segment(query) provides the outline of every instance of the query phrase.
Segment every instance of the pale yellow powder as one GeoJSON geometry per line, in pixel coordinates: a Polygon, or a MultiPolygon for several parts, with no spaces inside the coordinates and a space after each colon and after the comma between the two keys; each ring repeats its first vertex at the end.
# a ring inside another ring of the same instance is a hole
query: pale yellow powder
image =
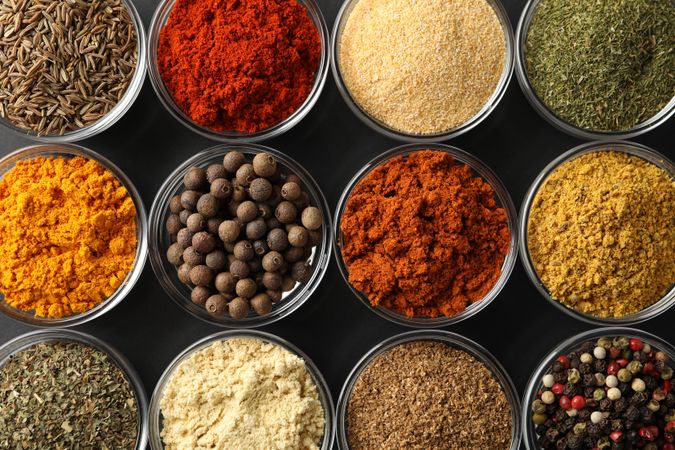
{"type": "Polygon", "coordinates": [[[253,338],[235,338],[216,342],[192,355],[181,363],[172,374],[160,403],[163,420],[162,437],[166,450],[185,450],[198,449],[229,450],[316,449],[323,434],[325,420],[324,411],[317,392],[317,388],[302,359],[282,347],[253,338]]]}

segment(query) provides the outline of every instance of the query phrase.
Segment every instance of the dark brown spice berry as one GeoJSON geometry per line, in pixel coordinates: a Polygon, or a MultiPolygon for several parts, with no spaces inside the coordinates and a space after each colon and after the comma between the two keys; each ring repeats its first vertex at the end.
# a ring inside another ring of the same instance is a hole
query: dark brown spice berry
{"type": "Polygon", "coordinates": [[[182,248],[186,248],[191,246],[192,244],[192,239],[194,235],[188,228],[183,228],[178,232],[177,237],[177,242],[182,248]]]}
{"type": "Polygon", "coordinates": [[[190,278],[193,284],[197,286],[207,286],[211,284],[213,280],[214,276],[213,271],[205,265],[199,265],[192,268],[190,272],[190,278]]]}
{"type": "Polygon", "coordinates": [[[301,260],[304,255],[304,249],[299,247],[289,247],[284,253],[284,259],[289,263],[293,263],[301,260]]]}
{"type": "Polygon", "coordinates": [[[236,243],[234,247],[234,255],[238,260],[243,261],[248,261],[252,259],[255,255],[255,250],[254,252],[253,246],[251,242],[247,240],[243,240],[236,243]]]}
{"type": "Polygon", "coordinates": [[[183,264],[183,248],[179,243],[174,243],[168,248],[167,253],[167,259],[170,264],[177,266],[183,264]]]}
{"type": "Polygon", "coordinates": [[[218,234],[221,240],[227,243],[235,242],[238,237],[240,233],[240,227],[238,223],[232,220],[226,220],[221,223],[219,227],[218,234]]]}
{"type": "Polygon", "coordinates": [[[257,257],[247,262],[251,271],[251,272],[256,273],[262,272],[263,271],[262,266],[262,259],[258,257],[257,257]]]}
{"type": "Polygon", "coordinates": [[[216,276],[215,281],[215,286],[217,290],[221,293],[233,293],[235,288],[236,280],[233,275],[229,272],[221,272],[216,276]]]}
{"type": "Polygon", "coordinates": [[[310,202],[310,200],[309,196],[306,192],[302,191],[299,197],[299,198],[292,202],[296,207],[299,211],[301,211],[305,208],[309,206],[310,202]]]}
{"type": "Polygon", "coordinates": [[[219,178],[214,180],[210,187],[210,192],[216,199],[223,200],[229,199],[233,192],[232,184],[227,180],[223,178],[219,178]]]}
{"type": "Polygon", "coordinates": [[[282,201],[276,208],[275,213],[275,217],[283,224],[291,224],[296,219],[297,215],[297,210],[296,206],[292,203],[288,201],[282,201]]]}
{"type": "Polygon", "coordinates": [[[234,260],[230,265],[229,270],[233,277],[237,280],[245,278],[250,274],[250,269],[249,265],[245,262],[238,260],[234,260]]]}
{"type": "Polygon", "coordinates": [[[245,187],[240,184],[235,178],[231,183],[232,185],[232,193],[231,197],[234,202],[240,203],[247,199],[247,195],[245,187]]]}
{"type": "Polygon", "coordinates": [[[227,172],[222,164],[210,164],[206,170],[206,178],[209,183],[213,183],[217,179],[223,179],[227,176],[227,172]]]}
{"type": "Polygon", "coordinates": [[[185,226],[187,224],[187,220],[192,211],[188,210],[184,210],[179,213],[179,219],[181,223],[181,224],[185,226]]]}
{"type": "Polygon", "coordinates": [[[283,292],[287,292],[293,290],[296,284],[295,280],[294,280],[289,276],[284,276],[282,279],[282,284],[281,289],[283,292]]]}
{"type": "Polygon", "coordinates": [[[241,153],[237,151],[229,151],[224,157],[223,161],[223,165],[226,170],[232,174],[235,174],[238,169],[245,163],[245,156],[241,153]]]}
{"type": "Polygon", "coordinates": [[[283,262],[283,256],[279,252],[275,251],[271,251],[263,257],[262,264],[265,271],[272,272],[277,271],[281,266],[283,262]]]}
{"type": "Polygon", "coordinates": [[[310,230],[316,230],[320,228],[322,224],[322,216],[320,211],[317,207],[309,206],[302,211],[301,217],[301,221],[304,227],[310,230]]]}
{"type": "Polygon", "coordinates": [[[282,227],[282,224],[275,218],[277,217],[270,217],[270,218],[266,220],[267,229],[270,230],[280,228],[282,227]]]}
{"type": "Polygon", "coordinates": [[[258,208],[258,216],[262,218],[263,219],[268,219],[272,217],[274,213],[274,211],[270,205],[266,203],[259,203],[257,204],[258,208]]]}
{"type": "Polygon", "coordinates": [[[251,306],[257,314],[261,315],[265,315],[270,313],[273,307],[271,300],[267,294],[262,293],[256,295],[252,298],[250,302],[251,306]]]}
{"type": "Polygon", "coordinates": [[[194,250],[200,253],[205,255],[209,253],[215,249],[216,245],[216,237],[204,231],[202,231],[195,234],[192,239],[192,246],[194,250]]]}
{"type": "Polygon", "coordinates": [[[268,252],[269,248],[266,241],[261,240],[257,240],[253,242],[253,247],[256,254],[257,255],[261,256],[268,252]]]}
{"type": "Polygon", "coordinates": [[[304,227],[297,225],[292,226],[288,233],[288,241],[292,246],[297,247],[304,247],[308,242],[308,238],[309,238],[307,230],[304,227]]]}
{"type": "Polygon", "coordinates": [[[272,185],[267,179],[263,178],[255,178],[251,183],[249,189],[249,195],[251,199],[257,202],[262,202],[267,200],[271,196],[272,192],[272,185]]]}
{"type": "Polygon", "coordinates": [[[185,263],[178,268],[177,273],[178,278],[182,283],[187,284],[191,284],[191,279],[190,281],[189,273],[192,267],[189,264],[185,263]]]}
{"type": "Polygon", "coordinates": [[[195,211],[197,207],[197,203],[201,195],[199,192],[192,190],[185,190],[181,195],[181,203],[184,209],[191,211],[195,211]]]}
{"type": "Polygon", "coordinates": [[[226,299],[223,295],[216,294],[211,296],[206,300],[205,304],[205,308],[208,313],[216,317],[223,317],[227,313],[228,307],[226,299]]]}
{"type": "Polygon", "coordinates": [[[252,181],[257,177],[255,173],[252,164],[246,163],[239,167],[236,173],[236,178],[238,182],[241,186],[248,187],[252,181]]]}
{"type": "Polygon", "coordinates": [[[204,169],[197,167],[193,167],[188,170],[184,176],[183,180],[186,189],[198,191],[202,190],[206,187],[207,183],[206,172],[204,169]]]}
{"type": "Polygon", "coordinates": [[[175,214],[179,214],[183,209],[183,207],[181,203],[181,197],[180,195],[176,195],[171,198],[170,203],[170,211],[175,214]]]}
{"type": "Polygon", "coordinates": [[[302,182],[299,176],[295,174],[291,173],[292,174],[288,174],[285,178],[285,183],[295,183],[299,185],[300,187],[302,184],[302,182]]]}
{"type": "Polygon", "coordinates": [[[276,290],[281,288],[282,281],[282,277],[279,273],[273,272],[265,272],[262,278],[262,282],[266,289],[272,290],[276,290]]]}
{"type": "Polygon", "coordinates": [[[272,302],[275,303],[281,301],[283,296],[281,290],[267,290],[266,293],[269,297],[272,302]]]}
{"type": "Polygon", "coordinates": [[[246,223],[251,221],[256,218],[258,213],[258,209],[255,203],[249,200],[241,203],[237,208],[236,215],[242,222],[246,223]]]}
{"type": "Polygon", "coordinates": [[[305,283],[310,279],[311,273],[311,266],[302,261],[298,261],[292,265],[291,270],[291,277],[296,281],[300,283],[305,283]]]}
{"type": "Polygon", "coordinates": [[[206,231],[207,231],[215,236],[217,236],[219,232],[219,227],[222,222],[222,220],[218,218],[211,218],[207,220],[206,231]]]}
{"type": "Polygon", "coordinates": [[[274,251],[280,252],[285,250],[289,246],[288,235],[284,230],[280,228],[275,228],[277,229],[270,230],[267,236],[267,243],[270,249],[274,251]]]}
{"type": "Polygon", "coordinates": [[[255,240],[259,239],[265,236],[267,232],[267,227],[265,221],[259,217],[246,224],[245,232],[248,239],[255,240]]]}
{"type": "Polygon", "coordinates": [[[254,156],[252,166],[256,174],[261,177],[269,177],[275,174],[277,168],[277,164],[275,158],[271,154],[265,153],[259,153],[254,156]]]}
{"type": "Polygon", "coordinates": [[[183,226],[178,215],[172,213],[167,219],[166,223],[166,227],[167,231],[170,235],[176,235],[180,230],[183,226]]]}
{"type": "Polygon", "coordinates": [[[205,263],[205,255],[196,251],[192,246],[185,248],[183,255],[183,259],[186,263],[192,267],[202,265],[205,263]]]}
{"type": "Polygon", "coordinates": [[[235,288],[235,292],[237,296],[244,298],[250,298],[254,296],[257,290],[257,284],[253,279],[249,278],[244,278],[237,281],[235,288]]]}
{"type": "Polygon", "coordinates": [[[300,186],[294,182],[286,182],[281,189],[281,194],[284,199],[290,201],[296,200],[300,196],[301,190],[300,186]]]}
{"type": "Polygon", "coordinates": [[[236,320],[240,320],[247,317],[250,309],[249,304],[247,300],[240,297],[237,297],[230,302],[228,306],[231,317],[236,320]]]}
{"type": "Polygon", "coordinates": [[[191,293],[191,301],[195,304],[200,306],[204,306],[207,300],[211,295],[211,291],[207,287],[201,286],[196,286],[191,293]]]}
{"type": "Polygon", "coordinates": [[[273,188],[272,194],[268,200],[267,201],[267,202],[270,206],[275,207],[282,201],[283,201],[283,198],[281,194],[281,189],[278,185],[274,185],[273,188]]]}
{"type": "Polygon", "coordinates": [[[215,271],[225,270],[228,266],[227,259],[225,252],[221,250],[215,250],[206,255],[205,262],[207,266],[215,271]]]}
{"type": "Polygon", "coordinates": [[[219,202],[217,198],[212,195],[213,194],[208,193],[201,196],[197,203],[197,210],[200,214],[206,218],[210,218],[216,216],[218,212],[219,206],[219,202]]]}
{"type": "Polygon", "coordinates": [[[201,214],[197,213],[193,213],[188,217],[186,226],[188,230],[194,233],[204,230],[206,226],[206,220],[201,214]]]}

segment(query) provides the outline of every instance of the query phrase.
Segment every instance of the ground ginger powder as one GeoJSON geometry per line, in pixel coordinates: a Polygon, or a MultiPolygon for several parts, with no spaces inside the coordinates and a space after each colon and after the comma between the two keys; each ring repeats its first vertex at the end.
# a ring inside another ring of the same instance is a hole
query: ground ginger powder
{"type": "Polygon", "coordinates": [[[233,450],[271,450],[275,449],[294,450],[317,449],[325,426],[324,410],[318,396],[316,386],[302,359],[280,346],[254,338],[242,337],[217,341],[193,354],[178,365],[168,381],[160,402],[163,424],[161,435],[166,450],[233,450]]]}
{"type": "Polygon", "coordinates": [[[132,268],[136,251],[136,210],[128,191],[112,173],[95,161],[84,158],[40,157],[34,159],[21,161],[0,180],[0,291],[9,305],[24,311],[33,311],[36,317],[58,318],[87,311],[99,304],[115,292],[132,268]]]}
{"type": "Polygon", "coordinates": [[[641,311],[658,301],[675,282],[675,182],[667,172],[641,158],[614,151],[599,151],[579,156],[557,168],[543,183],[532,204],[528,224],[528,245],[535,269],[543,283],[555,299],[567,306],[583,313],[601,317],[621,317],[641,311]]]}

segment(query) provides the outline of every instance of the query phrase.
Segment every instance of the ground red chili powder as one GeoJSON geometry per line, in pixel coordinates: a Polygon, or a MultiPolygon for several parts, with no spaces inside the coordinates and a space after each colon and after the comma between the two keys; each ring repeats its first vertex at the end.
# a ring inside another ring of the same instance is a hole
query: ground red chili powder
{"type": "Polygon", "coordinates": [[[319,32],[302,5],[296,0],[177,0],[160,35],[158,50],[158,67],[163,81],[179,107],[196,123],[217,131],[235,131],[251,133],[273,126],[289,116],[300,106],[311,92],[321,53],[321,44],[319,32]]]}
{"type": "Polygon", "coordinates": [[[510,234],[505,210],[498,206],[491,186],[473,173],[470,167],[457,162],[446,152],[423,150],[404,156],[397,157],[375,168],[355,186],[348,200],[341,223],[344,244],[342,254],[348,269],[350,283],[367,296],[373,306],[381,306],[408,316],[453,316],[463,311],[469,305],[482,299],[495,284],[501,273],[501,267],[509,250],[510,234]]]}

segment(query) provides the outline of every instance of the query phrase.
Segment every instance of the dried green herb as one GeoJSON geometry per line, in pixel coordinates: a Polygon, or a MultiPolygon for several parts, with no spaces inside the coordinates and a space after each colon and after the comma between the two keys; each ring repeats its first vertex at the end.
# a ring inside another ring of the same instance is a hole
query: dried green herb
{"type": "Polygon", "coordinates": [[[139,429],[137,404],[131,385],[119,367],[104,353],[92,347],[76,342],[45,342],[34,345],[15,354],[0,368],[0,449],[69,449],[114,450],[135,449],[139,429]]]}
{"type": "Polygon", "coordinates": [[[525,49],[526,70],[531,84],[539,98],[559,117],[572,124],[582,128],[600,131],[616,131],[630,129],[656,115],[675,96],[675,7],[672,0],[542,0],[536,8],[528,33],[525,49]]]}

